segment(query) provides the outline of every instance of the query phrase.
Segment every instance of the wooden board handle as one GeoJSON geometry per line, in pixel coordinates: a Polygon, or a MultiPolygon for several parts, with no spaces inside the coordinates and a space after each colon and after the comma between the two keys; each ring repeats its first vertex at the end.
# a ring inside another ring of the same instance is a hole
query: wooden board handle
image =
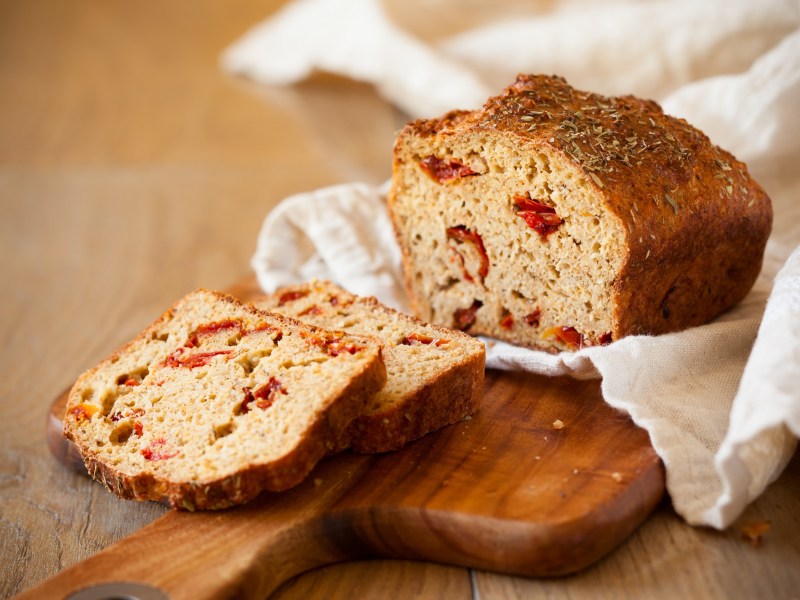
{"type": "Polygon", "coordinates": [[[324,526],[318,515],[297,512],[295,507],[279,501],[271,506],[257,505],[215,514],[170,513],[116,544],[55,576],[16,598],[61,598],[95,584],[110,582],[132,582],[143,583],[161,590],[172,600],[187,599],[256,598],[262,600],[289,578],[306,570],[346,558],[336,547],[325,543],[324,526]]]}

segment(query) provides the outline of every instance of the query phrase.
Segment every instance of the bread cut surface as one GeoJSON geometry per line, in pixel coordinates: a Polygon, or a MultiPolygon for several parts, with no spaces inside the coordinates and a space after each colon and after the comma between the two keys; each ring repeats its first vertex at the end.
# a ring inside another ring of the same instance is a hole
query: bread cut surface
{"type": "Polygon", "coordinates": [[[221,293],[199,290],[183,298],[132,342],[80,377],[69,393],[64,434],[75,442],[91,474],[121,497],[165,501],[177,509],[216,509],[246,502],[264,490],[282,491],[299,483],[323,455],[340,446],[352,420],[363,411],[367,401],[384,385],[386,376],[379,342],[373,338],[332,333],[282,316],[259,311],[221,293]]]}
{"type": "Polygon", "coordinates": [[[747,167],[684,121],[665,115],[655,102],[630,97],[608,97],[572,89],[562,78],[520,75],[515,83],[476,112],[454,111],[438,119],[411,122],[396,139],[389,209],[403,254],[406,283],[417,316],[429,321],[553,352],[606,343],[631,334],[655,334],[682,329],[708,321],[746,296],[759,272],[772,218],[770,199],[748,174],[747,167]]]}
{"type": "Polygon", "coordinates": [[[388,377],[386,385],[368,404],[364,413],[355,420],[352,429],[351,448],[363,454],[397,449],[429,432],[461,420],[476,411],[483,394],[485,351],[481,342],[459,331],[430,325],[386,307],[374,298],[357,296],[330,282],[315,281],[285,288],[255,303],[258,307],[279,312],[325,328],[378,337],[384,344],[384,356],[388,377]]]}

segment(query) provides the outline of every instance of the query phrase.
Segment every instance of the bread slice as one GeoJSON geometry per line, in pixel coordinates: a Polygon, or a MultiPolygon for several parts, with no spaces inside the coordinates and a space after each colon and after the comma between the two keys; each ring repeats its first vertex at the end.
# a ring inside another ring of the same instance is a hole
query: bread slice
{"type": "Polygon", "coordinates": [[[384,357],[388,375],[387,384],[368,404],[364,413],[355,420],[352,430],[351,448],[360,453],[374,453],[395,450],[425,434],[461,420],[476,411],[483,394],[485,351],[482,343],[461,332],[433,326],[384,306],[376,298],[356,296],[330,282],[316,281],[287,287],[264,299],[255,301],[256,306],[275,311],[327,328],[380,338],[384,344],[384,357]]]}
{"type": "Polygon", "coordinates": [[[241,304],[232,297],[212,291],[199,290],[184,297],[138,337],[79,378],[69,394],[64,426],[65,436],[75,442],[91,475],[123,498],[165,501],[175,509],[218,509],[246,502],[263,491],[283,491],[299,483],[323,455],[340,446],[352,420],[363,411],[367,401],[386,383],[381,344],[373,338],[333,333],[241,304]]]}
{"type": "Polygon", "coordinates": [[[742,164],[684,121],[665,115],[655,102],[630,97],[607,97],[574,89],[559,77],[520,75],[515,83],[474,112],[454,111],[438,119],[413,121],[401,131],[395,145],[393,177],[388,206],[403,255],[406,283],[415,313],[427,321],[550,351],[571,350],[584,346],[604,344],[630,334],[658,334],[703,324],[744,298],[759,273],[772,218],[771,201],[742,164]]]}

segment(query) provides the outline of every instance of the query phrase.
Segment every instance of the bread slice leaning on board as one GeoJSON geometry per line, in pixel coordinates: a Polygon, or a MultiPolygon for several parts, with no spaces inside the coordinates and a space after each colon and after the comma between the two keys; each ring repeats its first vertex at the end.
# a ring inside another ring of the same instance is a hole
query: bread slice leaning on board
{"type": "Polygon", "coordinates": [[[632,334],[659,334],[702,324],[743,299],[758,276],[772,219],[771,201],[742,164],[685,121],[666,115],[655,102],[629,96],[609,97],[573,89],[560,77],[522,75],[509,87],[476,111],[453,111],[437,119],[413,121],[400,132],[394,148],[393,180],[387,203],[402,253],[406,284],[416,315],[427,321],[554,352],[607,343],[632,334]]]}
{"type": "Polygon", "coordinates": [[[64,426],[65,435],[75,443],[91,475],[121,497],[166,502],[175,509],[218,509],[246,502],[264,491],[283,491],[301,482],[321,457],[346,445],[351,422],[365,410],[366,404],[387,381],[380,342],[370,337],[331,332],[278,315],[263,312],[218,292],[199,290],[184,297],[134,340],[82,375],[69,393],[64,426]]]}
{"type": "Polygon", "coordinates": [[[483,343],[462,332],[428,324],[384,306],[375,298],[357,296],[330,282],[314,281],[283,288],[270,296],[254,301],[257,307],[287,315],[321,327],[379,338],[384,344],[384,357],[388,375],[387,384],[367,405],[365,412],[354,421],[351,433],[351,448],[357,452],[372,453],[395,450],[430,432],[459,421],[476,411],[483,394],[485,352],[483,343]]]}

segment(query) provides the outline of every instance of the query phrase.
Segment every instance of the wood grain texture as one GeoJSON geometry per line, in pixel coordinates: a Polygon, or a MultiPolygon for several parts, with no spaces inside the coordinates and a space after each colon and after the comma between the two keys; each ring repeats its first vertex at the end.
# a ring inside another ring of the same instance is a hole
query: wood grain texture
{"type": "MultiPolygon", "coordinates": [[[[372,456],[345,454],[325,459],[301,486],[283,494],[267,494],[243,509],[201,514],[170,513],[136,534],[32,590],[31,595],[56,595],[111,578],[109,566],[115,564],[113,579],[148,582],[170,593],[172,598],[263,597],[294,575],[314,567],[344,560],[377,556],[419,559],[531,576],[561,575],[577,571],[598,560],[628,536],[652,510],[663,493],[663,469],[644,432],[601,400],[598,381],[581,382],[515,373],[488,373],[482,408],[473,418],[430,435],[400,451],[372,456]]],[[[54,404],[46,437],[62,462],[75,468],[75,450],[59,443],[65,400],[64,394],[54,404]]],[[[260,293],[252,277],[230,290],[244,301],[260,293]]]]}
{"type": "MultiPolygon", "coordinates": [[[[367,87],[324,77],[283,89],[260,89],[221,74],[216,63],[220,50],[280,4],[269,0],[174,0],[170,2],[111,0],[8,0],[0,4],[0,248],[0,281],[0,424],[0,598],[7,598],[98,552],[166,513],[159,505],[121,501],[91,481],[61,468],[50,455],[41,435],[51,401],[83,371],[149,323],[176,298],[197,287],[222,288],[247,275],[258,229],[267,211],[288,194],[349,180],[384,181],[390,174],[392,136],[405,120],[367,87]]],[[[364,561],[327,566],[291,580],[273,595],[284,600],[298,598],[526,598],[537,594],[555,598],[796,598],[800,584],[800,458],[797,454],[785,472],[727,533],[688,528],[666,502],[616,552],[576,577],[536,580],[424,563],[364,561]],[[738,526],[765,519],[773,523],[758,549],[741,538],[738,526]]],[[[419,26],[432,24],[410,11],[419,26]]]]}

